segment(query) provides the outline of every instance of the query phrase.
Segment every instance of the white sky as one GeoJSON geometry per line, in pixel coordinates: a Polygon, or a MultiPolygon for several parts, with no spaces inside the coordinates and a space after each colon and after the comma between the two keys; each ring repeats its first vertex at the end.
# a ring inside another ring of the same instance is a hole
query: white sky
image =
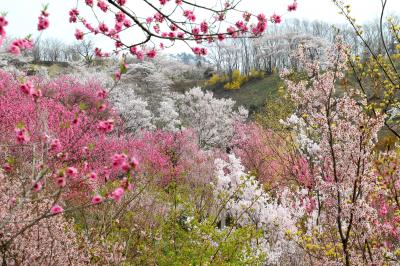
{"type": "MultiPolygon", "coordinates": [[[[36,26],[37,24],[37,17],[41,9],[41,4],[49,3],[50,23],[50,27],[43,34],[42,38],[54,37],[62,40],[68,43],[74,42],[74,37],[75,25],[71,25],[68,21],[68,11],[75,6],[76,0],[0,0],[0,12],[7,12],[7,18],[10,24],[6,29],[8,33],[14,37],[21,37],[30,34],[37,36],[36,26]]],[[[298,0],[298,11],[288,14],[283,18],[294,18],[314,20],[319,20],[336,23],[345,22],[342,16],[338,14],[338,10],[331,0],[298,0]]],[[[291,3],[291,0],[243,0],[240,7],[251,12],[259,13],[263,12],[268,16],[275,12],[279,14],[285,13],[287,5],[291,3]]],[[[372,20],[378,16],[380,11],[381,0],[347,0],[352,6],[353,14],[359,22],[364,22],[372,20]]],[[[400,0],[388,0],[387,14],[400,14],[400,0]]],[[[128,0],[128,4],[140,14],[140,0],[128,0]]],[[[96,44],[101,47],[110,47],[104,43],[104,39],[95,38],[96,44]]],[[[215,2],[215,0],[197,0],[198,3],[211,2],[215,2]]],[[[179,45],[171,51],[177,51],[184,48],[179,45]]]]}

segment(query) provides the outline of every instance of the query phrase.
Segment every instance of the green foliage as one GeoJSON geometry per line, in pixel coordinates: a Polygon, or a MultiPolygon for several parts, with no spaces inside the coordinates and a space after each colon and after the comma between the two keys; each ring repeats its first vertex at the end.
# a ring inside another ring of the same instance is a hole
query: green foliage
{"type": "MultiPolygon", "coordinates": [[[[262,265],[266,258],[266,254],[254,254],[254,241],[263,237],[263,233],[252,225],[240,227],[235,225],[235,221],[221,229],[218,223],[217,214],[221,207],[215,205],[212,194],[211,186],[204,186],[195,188],[173,182],[166,188],[146,188],[153,199],[162,204],[167,214],[153,210],[148,210],[149,214],[142,212],[138,209],[132,209],[128,208],[122,212],[118,219],[110,219],[108,223],[104,224],[97,222],[97,227],[90,232],[96,232],[101,239],[98,239],[106,249],[112,252],[114,247],[119,246],[126,257],[126,259],[122,265],[262,265]],[[144,216],[149,216],[147,222],[144,216]]],[[[85,224],[88,220],[95,221],[100,220],[95,213],[74,213],[77,230],[82,233],[86,230],[85,224]]],[[[101,207],[102,217],[112,217],[111,213],[105,216],[104,212],[112,212],[107,204],[101,207]]],[[[94,250],[92,254],[92,263],[104,263],[94,250]]],[[[117,209],[125,205],[123,201],[117,209]]],[[[131,206],[138,204],[133,201],[131,206]]]]}
{"type": "Polygon", "coordinates": [[[221,87],[216,87],[213,91],[214,95],[218,98],[230,98],[236,102],[238,106],[242,105],[247,108],[250,112],[250,114],[261,112],[266,102],[266,100],[270,101],[274,101],[277,96],[279,87],[282,86],[282,82],[277,74],[266,76],[261,79],[254,79],[242,85],[241,89],[237,90],[226,90],[221,87]]]}
{"type": "Polygon", "coordinates": [[[263,112],[256,114],[255,118],[256,122],[266,128],[273,129],[279,131],[283,130],[284,126],[280,122],[280,120],[286,120],[294,111],[295,106],[293,102],[287,97],[287,93],[284,87],[280,87],[277,93],[267,95],[267,96],[263,112]]]}

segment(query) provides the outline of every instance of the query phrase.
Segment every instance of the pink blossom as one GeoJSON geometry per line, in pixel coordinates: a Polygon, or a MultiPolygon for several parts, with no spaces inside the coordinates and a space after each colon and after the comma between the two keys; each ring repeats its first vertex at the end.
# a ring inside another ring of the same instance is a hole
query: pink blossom
{"type": "Polygon", "coordinates": [[[146,53],[147,57],[152,58],[154,58],[156,55],[156,51],[157,50],[153,49],[151,50],[146,53]]]}
{"type": "Polygon", "coordinates": [[[244,12],[243,15],[243,19],[247,22],[249,22],[252,15],[250,15],[252,14],[248,12],[244,12]]]}
{"type": "Polygon", "coordinates": [[[194,22],[196,20],[196,16],[194,15],[193,11],[189,10],[185,10],[183,14],[189,21],[194,22]]]}
{"type": "Polygon", "coordinates": [[[37,192],[41,190],[42,188],[42,184],[40,182],[36,182],[33,187],[33,191],[37,192]]]}
{"type": "Polygon", "coordinates": [[[97,173],[93,172],[92,171],[89,175],[89,179],[91,179],[93,181],[97,180],[98,176],[97,173]]]}
{"type": "Polygon", "coordinates": [[[66,171],[66,173],[69,177],[76,178],[78,175],[78,170],[74,167],[68,167],[66,171]]]}
{"type": "Polygon", "coordinates": [[[225,19],[225,14],[222,12],[220,13],[216,16],[216,20],[219,21],[224,21],[225,19]]]}
{"type": "Polygon", "coordinates": [[[121,6],[125,5],[127,1],[128,0],[117,0],[117,3],[121,6]]]}
{"type": "Polygon", "coordinates": [[[61,143],[59,139],[53,139],[51,142],[50,146],[50,150],[55,152],[59,152],[62,148],[62,147],[61,143]]]}
{"type": "Polygon", "coordinates": [[[154,16],[155,21],[161,23],[163,22],[164,18],[162,14],[158,13],[157,12],[154,16]]]}
{"type": "Polygon", "coordinates": [[[232,36],[234,38],[236,38],[238,35],[237,31],[233,26],[229,26],[227,29],[228,34],[232,36]]]}
{"type": "Polygon", "coordinates": [[[206,48],[205,48],[196,47],[192,48],[193,52],[197,55],[199,56],[203,55],[204,56],[208,54],[208,52],[206,48]]]}
{"type": "Polygon", "coordinates": [[[149,24],[152,22],[153,22],[153,17],[147,17],[146,19],[146,23],[149,24]]]}
{"type": "Polygon", "coordinates": [[[15,45],[11,45],[9,49],[9,52],[15,55],[19,55],[21,52],[20,48],[19,47],[15,45]]]}
{"type": "Polygon", "coordinates": [[[165,5],[169,0],[159,0],[159,1],[161,5],[165,5]]]}
{"type": "Polygon", "coordinates": [[[178,5],[182,5],[182,0],[175,0],[175,3],[178,5]]]}
{"type": "Polygon", "coordinates": [[[297,2],[295,2],[289,5],[288,6],[287,10],[290,12],[298,10],[297,9],[297,2]]]}
{"type": "Polygon", "coordinates": [[[115,14],[115,18],[117,22],[123,22],[125,20],[126,16],[122,11],[120,11],[115,14]]]}
{"type": "Polygon", "coordinates": [[[50,210],[50,213],[54,215],[64,212],[64,210],[60,205],[56,204],[52,206],[50,210]]]}
{"type": "Polygon", "coordinates": [[[76,29],[75,34],[74,33],[76,39],[79,40],[83,40],[84,34],[83,32],[78,29],[76,29]]]}
{"type": "Polygon", "coordinates": [[[160,31],[159,26],[158,25],[154,25],[153,27],[154,31],[158,34],[160,31]]]}
{"type": "Polygon", "coordinates": [[[6,36],[5,28],[8,24],[8,22],[5,18],[5,17],[0,15],[0,46],[2,43],[3,38],[6,36]]]}
{"type": "Polygon", "coordinates": [[[114,154],[111,159],[112,159],[112,163],[113,167],[119,167],[126,161],[127,157],[125,154],[114,154]]]}
{"type": "Polygon", "coordinates": [[[137,170],[137,168],[139,164],[139,162],[136,157],[131,157],[129,161],[129,163],[131,167],[133,170],[137,170]]]}
{"type": "Polygon", "coordinates": [[[11,44],[11,46],[16,46],[21,49],[19,50],[28,49],[32,49],[33,47],[33,43],[31,39],[26,38],[24,39],[18,39],[14,40],[11,44]]]}
{"type": "Polygon", "coordinates": [[[26,39],[28,38],[22,40],[22,48],[27,49],[32,49],[33,47],[33,43],[32,39],[26,39]]]}
{"type": "Polygon", "coordinates": [[[179,39],[183,39],[184,37],[184,32],[178,32],[177,36],[179,39]]]}
{"type": "Polygon", "coordinates": [[[388,210],[387,206],[385,202],[384,201],[381,205],[379,212],[379,215],[382,217],[386,216],[388,212],[388,210]]]}
{"type": "Polygon", "coordinates": [[[49,26],[49,22],[48,18],[43,16],[39,16],[39,22],[38,20],[37,30],[40,31],[47,29],[49,26]]]}
{"type": "Polygon", "coordinates": [[[240,20],[241,21],[237,21],[235,24],[235,26],[243,32],[246,32],[248,30],[247,26],[244,22],[240,20]]]}
{"type": "Polygon", "coordinates": [[[5,163],[4,165],[3,163],[2,169],[6,172],[10,172],[12,169],[12,167],[10,163],[5,163]]]}
{"type": "Polygon", "coordinates": [[[266,21],[266,17],[265,14],[261,13],[262,14],[257,15],[257,18],[259,22],[265,22],[266,21]]]}
{"type": "Polygon", "coordinates": [[[195,35],[199,35],[200,33],[200,29],[196,27],[192,29],[192,33],[195,35]]]}
{"type": "Polygon", "coordinates": [[[85,0],[86,5],[91,6],[89,7],[93,7],[93,0],[85,0]]]}
{"type": "Polygon", "coordinates": [[[143,51],[137,51],[136,54],[137,59],[140,60],[144,60],[144,55],[143,51]]]}
{"type": "Polygon", "coordinates": [[[123,195],[124,195],[125,191],[123,188],[119,187],[118,188],[114,190],[111,194],[111,197],[115,200],[113,201],[120,202],[123,195]]]}
{"type": "Polygon", "coordinates": [[[37,89],[33,89],[32,91],[31,89],[31,95],[35,100],[40,97],[42,97],[42,93],[41,90],[37,89]]]}
{"type": "Polygon", "coordinates": [[[100,23],[99,26],[99,31],[103,33],[107,33],[109,30],[106,24],[104,23],[100,23]]]}
{"type": "Polygon", "coordinates": [[[114,77],[115,80],[118,81],[121,79],[121,73],[119,70],[115,72],[114,77]]]}
{"type": "Polygon", "coordinates": [[[107,92],[104,90],[102,89],[97,92],[97,97],[101,99],[105,99],[107,96],[107,92]]]}
{"type": "Polygon", "coordinates": [[[69,12],[69,22],[72,23],[76,23],[77,21],[77,16],[79,15],[79,11],[76,9],[71,9],[69,12]]]}
{"type": "Polygon", "coordinates": [[[271,21],[276,24],[282,23],[281,22],[281,16],[274,14],[271,16],[271,21]]]}
{"type": "Polygon", "coordinates": [[[203,21],[200,25],[200,29],[203,33],[207,33],[208,31],[208,23],[204,21],[204,23],[203,21]]]}
{"type": "Polygon", "coordinates": [[[25,128],[16,128],[15,130],[17,143],[20,144],[25,144],[29,142],[30,140],[30,138],[28,132],[25,128]]]}
{"type": "Polygon", "coordinates": [[[262,21],[258,22],[257,26],[252,28],[252,32],[255,36],[259,36],[260,35],[265,31],[267,26],[267,22],[260,22],[262,21]]]}
{"type": "Polygon", "coordinates": [[[30,81],[28,81],[20,85],[20,89],[24,94],[31,95],[31,91],[32,92],[34,88],[32,82],[30,81]]]}
{"type": "Polygon", "coordinates": [[[102,132],[104,133],[108,133],[112,131],[114,126],[113,123],[115,122],[111,119],[104,121],[100,121],[98,125],[98,129],[102,132]]]}
{"type": "Polygon", "coordinates": [[[132,26],[132,24],[131,20],[127,19],[126,18],[123,22],[123,25],[127,28],[128,28],[132,26]]]}
{"type": "Polygon", "coordinates": [[[121,166],[121,168],[124,172],[128,172],[130,169],[130,165],[126,162],[124,161],[121,166]]]}
{"type": "Polygon", "coordinates": [[[199,47],[196,47],[192,48],[192,50],[196,55],[200,55],[201,53],[201,48],[199,47]]]}
{"type": "Polygon", "coordinates": [[[4,16],[0,16],[0,27],[4,27],[8,25],[8,21],[6,20],[4,16]]]}
{"type": "Polygon", "coordinates": [[[103,0],[99,0],[97,4],[97,5],[103,12],[107,12],[108,8],[107,2],[106,4],[103,0]]]}
{"type": "Polygon", "coordinates": [[[66,181],[65,177],[61,176],[59,176],[58,178],[57,176],[56,183],[59,187],[65,187],[66,185],[66,181]]]}
{"type": "Polygon", "coordinates": [[[131,51],[129,52],[133,55],[136,55],[137,51],[137,47],[135,46],[131,46],[129,50],[131,51]]]}
{"type": "Polygon", "coordinates": [[[175,37],[175,33],[171,31],[171,32],[168,33],[168,37],[172,39],[176,38],[175,37]]]}
{"type": "Polygon", "coordinates": [[[97,204],[101,203],[103,199],[102,198],[100,195],[96,195],[92,197],[91,203],[93,204],[97,204]]]}

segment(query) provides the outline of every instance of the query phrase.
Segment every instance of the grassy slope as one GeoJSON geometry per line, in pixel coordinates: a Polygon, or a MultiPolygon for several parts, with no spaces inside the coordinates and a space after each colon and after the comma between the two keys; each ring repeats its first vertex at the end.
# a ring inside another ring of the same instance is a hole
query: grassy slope
{"type": "Polygon", "coordinates": [[[240,89],[236,90],[226,90],[222,88],[218,88],[213,90],[215,96],[219,98],[230,98],[236,101],[237,105],[243,105],[252,112],[260,110],[265,104],[267,97],[271,99],[271,95],[276,94],[278,90],[282,83],[278,75],[271,75],[261,79],[253,80],[243,85],[240,89]]]}
{"type": "MultiPolygon", "coordinates": [[[[277,92],[282,83],[278,75],[274,74],[275,75],[269,75],[262,79],[253,80],[243,85],[241,89],[235,90],[226,90],[221,86],[209,87],[205,89],[212,91],[217,98],[230,98],[236,102],[238,106],[242,105],[252,112],[256,111],[260,111],[265,104],[267,97],[270,98],[274,96],[277,92]]],[[[175,84],[175,90],[182,93],[186,90],[204,83],[204,81],[198,82],[200,81],[194,82],[195,81],[182,84],[175,84]]]]}

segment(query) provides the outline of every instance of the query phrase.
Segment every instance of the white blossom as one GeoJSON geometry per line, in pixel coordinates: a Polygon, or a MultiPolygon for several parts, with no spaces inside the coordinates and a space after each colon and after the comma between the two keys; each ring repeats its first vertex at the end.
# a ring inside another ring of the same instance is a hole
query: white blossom
{"type": "Polygon", "coordinates": [[[110,95],[110,99],[113,105],[117,110],[120,114],[124,121],[124,126],[127,131],[135,134],[143,130],[151,130],[156,129],[152,122],[153,120],[153,116],[152,112],[148,110],[148,105],[146,101],[136,95],[133,89],[126,89],[120,88],[112,91],[110,95]]]}
{"type": "Polygon", "coordinates": [[[217,179],[214,184],[215,190],[214,189],[215,197],[223,204],[225,204],[225,210],[220,217],[223,221],[229,215],[239,226],[252,225],[263,231],[263,238],[254,243],[254,252],[257,253],[261,251],[267,255],[267,265],[275,264],[279,264],[286,258],[293,257],[298,251],[296,244],[290,241],[285,238],[285,233],[289,231],[294,233],[297,229],[295,224],[296,218],[302,214],[292,213],[291,208],[270,197],[255,178],[244,172],[244,167],[241,165],[240,160],[233,155],[229,155],[229,162],[218,159],[215,161],[217,179]]]}

